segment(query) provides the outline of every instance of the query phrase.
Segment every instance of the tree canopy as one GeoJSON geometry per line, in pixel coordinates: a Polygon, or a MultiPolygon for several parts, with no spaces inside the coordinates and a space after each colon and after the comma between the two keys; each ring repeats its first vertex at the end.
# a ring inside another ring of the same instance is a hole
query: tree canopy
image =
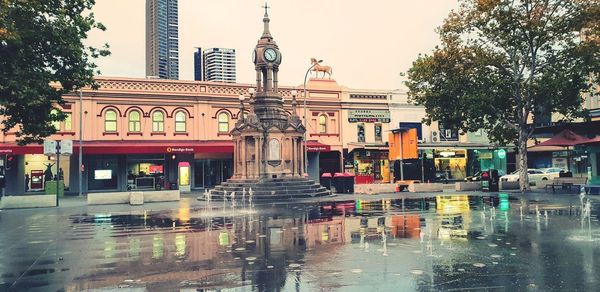
{"type": "Polygon", "coordinates": [[[567,120],[585,116],[585,111],[582,107],[582,92],[594,92],[592,84],[597,81],[600,57],[598,31],[600,13],[599,0],[461,0],[459,9],[450,13],[438,31],[442,43],[431,54],[420,55],[409,70],[407,84],[410,102],[425,106],[427,114],[426,122],[438,121],[466,132],[484,129],[491,140],[503,145],[514,143],[518,149],[522,188],[527,187],[526,168],[527,141],[531,136],[536,123],[549,122],[552,117],[567,120]]]}
{"type": "Polygon", "coordinates": [[[15,131],[20,143],[28,143],[41,140],[55,132],[52,122],[63,120],[65,116],[57,105],[64,104],[62,95],[82,87],[95,85],[93,76],[99,73],[93,59],[109,54],[108,44],[101,48],[86,46],[82,43],[91,29],[105,30],[104,26],[95,20],[94,14],[90,12],[96,0],[0,0],[0,114],[2,118],[2,131],[5,133],[15,131]],[[59,111],[51,111],[55,107],[59,111]]]}

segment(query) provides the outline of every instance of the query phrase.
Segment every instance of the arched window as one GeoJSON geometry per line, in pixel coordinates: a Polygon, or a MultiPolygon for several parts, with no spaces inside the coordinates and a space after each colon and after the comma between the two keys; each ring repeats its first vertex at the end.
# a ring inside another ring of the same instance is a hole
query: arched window
{"type": "Polygon", "coordinates": [[[164,132],[164,114],[162,111],[158,111],[158,110],[153,112],[152,117],[153,124],[152,129],[153,132],[164,132]]]}
{"type": "Polygon", "coordinates": [[[221,133],[227,133],[229,130],[229,117],[227,113],[226,113],[223,112],[218,115],[218,131],[221,133]]]}
{"type": "MultiPolygon", "coordinates": [[[[60,121],[54,120],[51,123],[52,126],[58,131],[60,131],[60,121]]],[[[55,116],[59,114],[58,110],[56,109],[52,109],[50,113],[51,113],[51,116],[55,116]]]]}
{"type": "Polygon", "coordinates": [[[129,132],[140,132],[141,130],[141,115],[139,111],[135,110],[134,110],[129,113],[129,132]]]}
{"type": "Polygon", "coordinates": [[[117,130],[117,114],[115,110],[110,109],[105,112],[104,119],[104,128],[105,132],[116,132],[117,130]]]}
{"type": "Polygon", "coordinates": [[[178,111],[175,115],[175,132],[186,132],[186,115],[184,111],[178,111]]]}
{"type": "Polygon", "coordinates": [[[64,128],[65,131],[71,131],[72,129],[72,113],[65,113],[64,128]]]}
{"type": "Polygon", "coordinates": [[[278,140],[276,139],[271,139],[269,142],[269,160],[280,160],[280,144],[278,140]]]}
{"type": "Polygon", "coordinates": [[[318,126],[319,132],[320,133],[327,133],[327,116],[323,114],[321,115],[320,115],[318,120],[319,128],[318,126]]]}

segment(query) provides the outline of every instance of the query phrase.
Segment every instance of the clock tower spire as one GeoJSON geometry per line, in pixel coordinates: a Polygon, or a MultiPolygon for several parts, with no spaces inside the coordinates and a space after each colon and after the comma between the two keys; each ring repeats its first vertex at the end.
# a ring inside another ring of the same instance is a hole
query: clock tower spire
{"type": "Polygon", "coordinates": [[[282,60],[282,55],[270,32],[269,25],[270,21],[268,13],[269,6],[266,4],[262,7],[266,10],[263,18],[264,28],[262,35],[258,41],[253,53],[253,63],[255,64],[256,78],[256,87],[255,112],[259,118],[275,121],[283,123],[287,120],[287,114],[283,108],[283,99],[279,93],[278,82],[278,76],[279,66],[282,60]]]}

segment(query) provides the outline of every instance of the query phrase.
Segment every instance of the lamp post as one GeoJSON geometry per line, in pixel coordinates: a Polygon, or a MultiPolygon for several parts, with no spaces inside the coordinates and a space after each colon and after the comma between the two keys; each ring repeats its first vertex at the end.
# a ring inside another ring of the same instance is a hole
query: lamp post
{"type": "Polygon", "coordinates": [[[306,144],[307,140],[307,136],[306,132],[308,131],[307,118],[307,102],[306,104],[307,96],[306,87],[307,77],[310,71],[317,65],[323,61],[324,60],[318,60],[318,61],[310,66],[307,70],[305,74],[303,86],[304,102],[303,100],[304,114],[304,127],[305,125],[304,140],[305,143],[304,148],[304,173],[307,173],[307,149],[306,144]]]}
{"type": "Polygon", "coordinates": [[[82,175],[83,177],[82,171],[83,173],[82,166],[83,165],[82,158],[82,146],[83,140],[82,136],[83,130],[83,114],[82,95],[82,91],[80,87],[79,92],[79,145],[78,162],[79,166],[78,169],[79,189],[78,196],[81,197],[82,195],[82,175]]]}
{"type": "Polygon", "coordinates": [[[244,104],[245,96],[242,94],[240,94],[238,98],[239,98],[240,104],[240,114],[241,116],[237,117],[241,120],[245,119],[244,118],[244,104]]]}

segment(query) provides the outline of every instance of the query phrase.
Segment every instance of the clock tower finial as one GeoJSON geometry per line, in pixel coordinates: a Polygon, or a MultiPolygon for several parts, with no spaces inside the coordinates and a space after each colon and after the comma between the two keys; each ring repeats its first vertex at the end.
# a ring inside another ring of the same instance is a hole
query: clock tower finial
{"type": "Polygon", "coordinates": [[[264,6],[261,7],[265,9],[265,17],[268,17],[268,9],[271,7],[269,6],[268,5],[266,1],[264,6]]]}
{"type": "Polygon", "coordinates": [[[261,37],[267,39],[272,40],[272,37],[270,33],[269,26],[270,18],[269,20],[268,9],[271,7],[269,6],[268,5],[266,1],[264,6],[261,7],[265,9],[265,13],[263,18],[264,28],[263,33],[261,37]]]}

